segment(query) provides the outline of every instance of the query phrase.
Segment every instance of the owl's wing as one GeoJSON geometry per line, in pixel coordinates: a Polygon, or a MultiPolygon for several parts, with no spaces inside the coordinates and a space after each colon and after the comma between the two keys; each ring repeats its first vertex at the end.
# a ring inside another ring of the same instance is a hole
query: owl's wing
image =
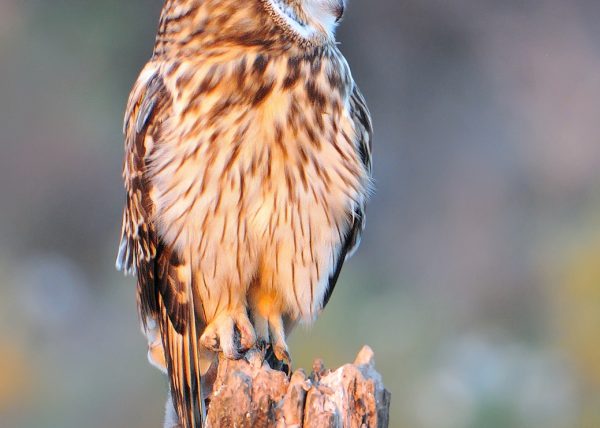
{"type": "Polygon", "coordinates": [[[153,223],[154,207],[150,195],[152,185],[147,175],[147,162],[154,146],[164,140],[163,123],[171,113],[172,99],[161,78],[156,64],[150,63],[142,72],[131,93],[126,112],[124,129],[125,137],[125,156],[123,174],[127,196],[123,219],[122,234],[116,268],[130,274],[137,274],[137,292],[140,317],[146,332],[150,327],[149,320],[157,322],[161,335],[170,382],[173,402],[183,428],[201,427],[204,411],[200,388],[200,371],[198,353],[196,311],[201,303],[194,304],[192,275],[183,280],[180,271],[190,272],[178,255],[161,240],[153,223]]]}
{"type": "MultiPolygon", "coordinates": [[[[363,96],[359,89],[355,85],[350,98],[350,114],[353,120],[354,124],[356,138],[355,147],[366,172],[370,177],[372,168],[372,138],[373,130],[371,116],[363,96]]],[[[366,200],[363,200],[353,208],[351,223],[343,239],[335,259],[334,268],[329,278],[329,285],[323,301],[322,308],[326,306],[333,292],[343,265],[346,259],[352,256],[358,247],[360,243],[361,236],[365,226],[365,208],[366,200]]]]}

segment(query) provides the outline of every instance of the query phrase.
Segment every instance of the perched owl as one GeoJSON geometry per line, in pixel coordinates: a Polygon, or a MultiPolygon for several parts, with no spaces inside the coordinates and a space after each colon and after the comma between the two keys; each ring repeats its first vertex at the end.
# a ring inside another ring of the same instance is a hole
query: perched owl
{"type": "Polygon", "coordinates": [[[370,186],[372,129],[369,112],[334,38],[334,31],[344,12],[345,0],[167,0],[163,8],[153,55],[140,74],[130,95],[125,118],[125,155],[123,175],[127,194],[117,268],[137,276],[138,305],[143,329],[149,341],[149,360],[168,373],[176,423],[186,428],[200,427],[204,416],[205,372],[216,363],[218,351],[228,358],[238,358],[252,348],[270,349],[278,360],[290,363],[286,336],[298,322],[311,323],[328,302],[344,262],[358,245],[365,220],[364,209],[370,186]]]}

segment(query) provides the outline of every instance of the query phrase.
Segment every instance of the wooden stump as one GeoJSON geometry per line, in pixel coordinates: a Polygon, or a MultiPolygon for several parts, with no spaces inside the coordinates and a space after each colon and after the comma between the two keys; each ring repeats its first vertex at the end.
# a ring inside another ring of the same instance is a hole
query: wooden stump
{"type": "Polygon", "coordinates": [[[327,370],[320,360],[315,361],[312,374],[308,377],[302,369],[296,371],[290,378],[283,372],[272,370],[266,363],[261,367],[256,367],[244,360],[221,360],[208,413],[207,426],[211,428],[237,427],[242,428],[368,428],[387,428],[389,419],[390,394],[384,387],[380,374],[375,370],[373,352],[369,347],[363,347],[353,364],[347,364],[334,371],[327,370]]]}

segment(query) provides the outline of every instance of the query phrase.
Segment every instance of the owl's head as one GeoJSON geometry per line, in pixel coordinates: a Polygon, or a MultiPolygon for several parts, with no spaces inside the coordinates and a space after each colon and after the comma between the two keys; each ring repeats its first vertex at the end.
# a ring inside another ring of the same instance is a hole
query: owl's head
{"type": "Polygon", "coordinates": [[[299,36],[305,38],[310,38],[320,35],[329,37],[333,37],[337,25],[343,17],[346,5],[346,0],[263,0],[283,24],[287,25],[290,30],[294,32],[299,36]]]}

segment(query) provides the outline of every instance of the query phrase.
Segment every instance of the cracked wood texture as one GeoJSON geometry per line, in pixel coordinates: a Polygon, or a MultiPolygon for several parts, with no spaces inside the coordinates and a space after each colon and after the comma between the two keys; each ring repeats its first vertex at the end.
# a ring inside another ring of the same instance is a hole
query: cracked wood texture
{"type": "Polygon", "coordinates": [[[284,428],[288,427],[301,428],[387,428],[389,419],[390,393],[385,389],[380,374],[375,370],[373,352],[369,347],[363,347],[353,364],[347,364],[334,371],[327,370],[319,359],[314,362],[312,374],[308,377],[302,369],[298,370],[290,377],[280,371],[273,370],[265,363],[260,367],[256,367],[244,360],[222,360],[214,386],[214,391],[208,411],[207,426],[211,428],[235,427],[240,428],[284,428]]]}

